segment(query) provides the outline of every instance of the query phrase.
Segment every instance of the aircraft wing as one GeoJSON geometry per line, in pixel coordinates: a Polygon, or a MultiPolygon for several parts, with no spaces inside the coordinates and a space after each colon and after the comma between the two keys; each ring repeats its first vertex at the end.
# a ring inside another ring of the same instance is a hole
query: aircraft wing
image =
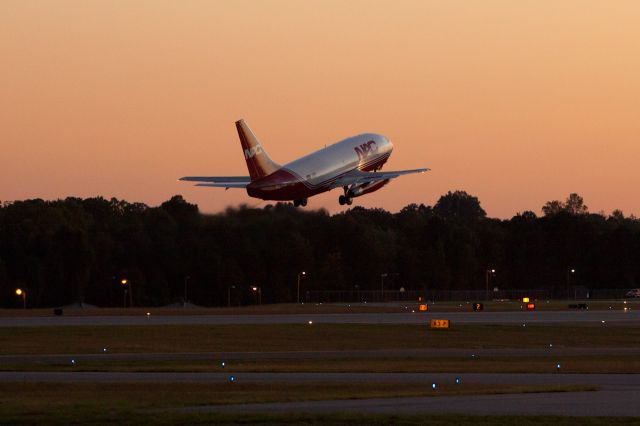
{"type": "Polygon", "coordinates": [[[179,180],[183,181],[198,182],[195,186],[215,187],[232,188],[245,188],[251,181],[249,176],[220,176],[216,177],[202,176],[188,176],[182,177],[179,180]]]}
{"type": "Polygon", "coordinates": [[[350,172],[339,178],[332,184],[332,188],[348,186],[355,184],[362,184],[384,180],[389,180],[405,174],[423,173],[431,169],[426,168],[422,168],[419,169],[379,172],[365,172],[357,170],[350,172]]]}

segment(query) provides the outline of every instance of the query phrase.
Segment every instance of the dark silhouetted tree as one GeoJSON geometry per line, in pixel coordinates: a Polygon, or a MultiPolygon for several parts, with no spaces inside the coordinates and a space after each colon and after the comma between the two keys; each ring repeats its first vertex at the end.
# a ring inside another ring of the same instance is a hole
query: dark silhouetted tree
{"type": "Polygon", "coordinates": [[[199,214],[198,207],[177,196],[156,207],[114,199],[95,198],[46,201],[39,199],[0,204],[0,304],[5,307],[19,307],[14,291],[17,286],[29,288],[29,307],[64,305],[80,301],[101,306],[123,306],[123,289],[118,281],[125,276],[133,282],[134,304],[157,306],[183,301],[185,279],[188,275],[188,300],[200,306],[226,305],[230,287],[232,304],[255,303],[250,285],[261,286],[263,303],[294,301],[298,272],[308,272],[300,287],[303,301],[307,290],[354,291],[356,284],[361,294],[380,289],[380,273],[391,274],[385,282],[386,289],[400,288],[434,294],[439,290],[484,290],[486,269],[493,266],[499,271],[494,281],[502,289],[543,289],[562,297],[566,295],[566,268],[576,268],[576,284],[594,290],[605,288],[631,288],[640,286],[640,220],[616,210],[606,219],[603,214],[588,214],[582,198],[572,193],[565,202],[553,201],[546,203],[540,218],[528,210],[506,220],[487,218],[477,198],[461,190],[444,194],[433,207],[412,203],[396,213],[359,207],[331,216],[325,211],[307,211],[282,202],[259,209],[242,206],[214,215],[199,214]]]}
{"type": "Polygon", "coordinates": [[[588,209],[584,202],[582,197],[575,193],[571,193],[568,197],[564,205],[564,208],[568,213],[576,215],[580,214],[584,214],[588,213],[588,209]]]}
{"type": "Polygon", "coordinates": [[[554,201],[549,201],[542,207],[542,211],[545,216],[552,216],[558,214],[563,211],[564,211],[564,205],[561,201],[557,200],[552,200],[554,201]]]}
{"type": "Polygon", "coordinates": [[[588,214],[588,209],[582,197],[575,193],[571,193],[567,198],[565,202],[562,202],[558,200],[549,201],[541,208],[545,216],[552,216],[563,212],[573,215],[588,214]]]}
{"type": "Polygon", "coordinates": [[[434,213],[443,218],[451,218],[465,220],[473,220],[483,218],[486,216],[486,212],[481,208],[480,203],[477,197],[467,194],[465,191],[457,190],[453,192],[449,191],[446,195],[441,196],[433,208],[434,213]]]}

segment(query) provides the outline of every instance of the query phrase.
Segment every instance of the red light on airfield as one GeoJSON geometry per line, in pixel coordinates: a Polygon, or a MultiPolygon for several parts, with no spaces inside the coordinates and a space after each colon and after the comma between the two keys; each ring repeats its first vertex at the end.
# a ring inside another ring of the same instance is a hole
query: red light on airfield
{"type": "Polygon", "coordinates": [[[535,303],[528,303],[526,306],[527,310],[534,310],[535,308],[535,303]]]}

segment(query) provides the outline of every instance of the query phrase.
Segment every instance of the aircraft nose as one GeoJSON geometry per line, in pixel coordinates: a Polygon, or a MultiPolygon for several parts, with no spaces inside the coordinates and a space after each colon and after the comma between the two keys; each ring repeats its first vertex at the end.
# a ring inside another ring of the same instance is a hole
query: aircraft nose
{"type": "Polygon", "coordinates": [[[394,146],[393,147],[393,143],[387,138],[385,138],[386,143],[389,150],[392,151],[394,146]]]}

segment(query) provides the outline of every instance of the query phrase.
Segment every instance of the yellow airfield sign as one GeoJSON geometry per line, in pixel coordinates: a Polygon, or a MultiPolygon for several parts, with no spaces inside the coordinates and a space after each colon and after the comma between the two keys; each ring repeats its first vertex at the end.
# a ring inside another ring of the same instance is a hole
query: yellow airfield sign
{"type": "Polygon", "coordinates": [[[430,322],[430,328],[435,329],[447,329],[450,327],[450,323],[448,319],[432,319],[430,322]]]}

